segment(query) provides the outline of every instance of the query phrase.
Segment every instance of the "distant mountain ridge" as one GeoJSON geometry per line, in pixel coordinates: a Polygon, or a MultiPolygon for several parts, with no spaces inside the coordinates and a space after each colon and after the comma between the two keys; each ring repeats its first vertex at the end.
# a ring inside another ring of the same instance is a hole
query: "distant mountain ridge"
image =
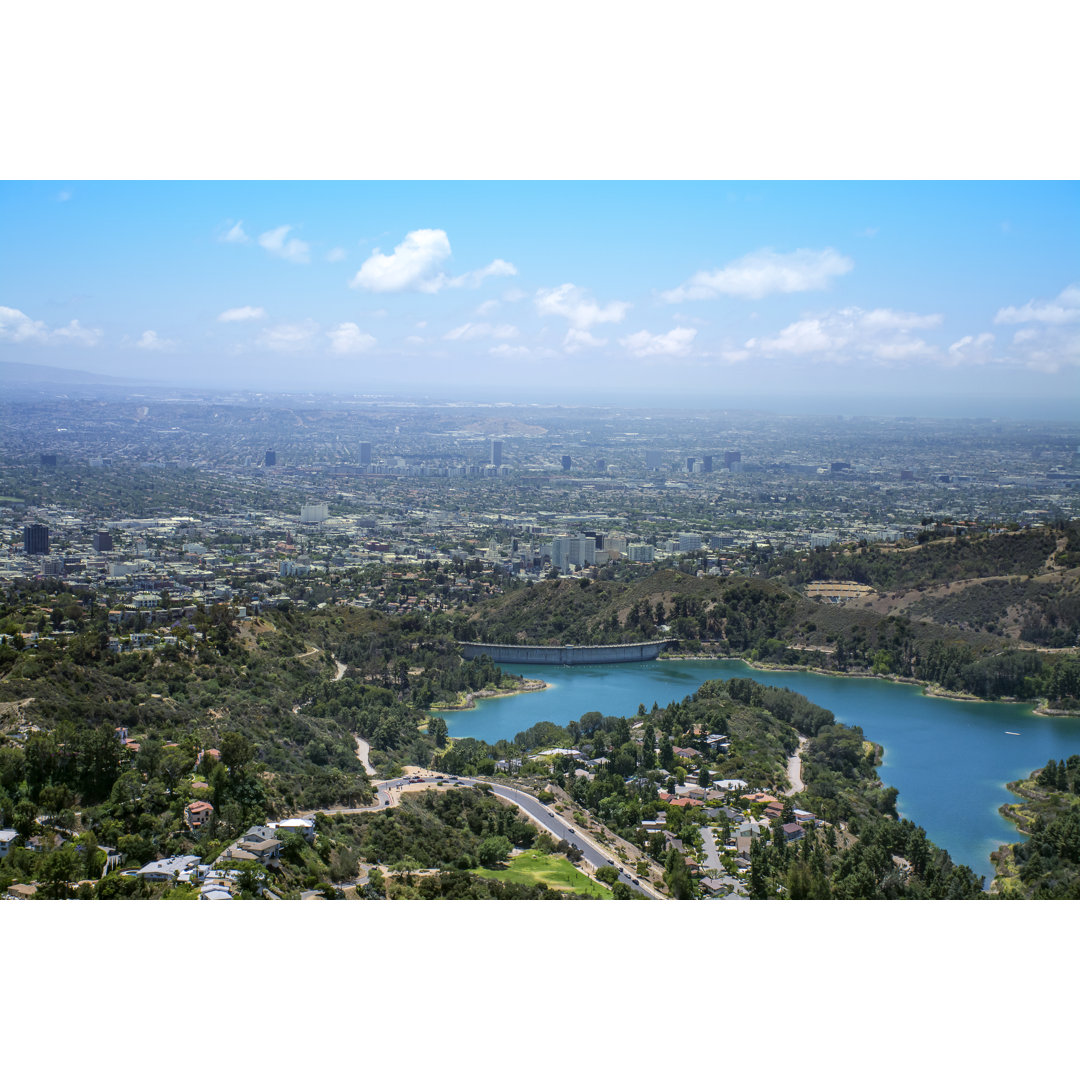
{"type": "Polygon", "coordinates": [[[59,384],[75,385],[118,384],[133,384],[139,381],[129,378],[99,374],[76,369],[70,369],[45,365],[0,361],[0,390],[10,387],[18,387],[47,386],[51,388],[59,384]]]}

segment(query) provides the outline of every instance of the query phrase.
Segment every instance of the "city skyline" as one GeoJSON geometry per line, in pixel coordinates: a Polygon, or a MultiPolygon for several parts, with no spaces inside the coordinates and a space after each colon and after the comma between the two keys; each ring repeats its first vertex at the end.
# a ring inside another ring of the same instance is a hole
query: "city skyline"
{"type": "Polygon", "coordinates": [[[0,359],[156,382],[216,389],[442,393],[547,400],[691,399],[709,407],[761,406],[765,400],[871,411],[1049,413],[1075,407],[1080,345],[1080,215],[1076,184],[1041,182],[761,183],[759,182],[425,182],[3,183],[0,242],[9,255],[0,274],[0,359]]]}

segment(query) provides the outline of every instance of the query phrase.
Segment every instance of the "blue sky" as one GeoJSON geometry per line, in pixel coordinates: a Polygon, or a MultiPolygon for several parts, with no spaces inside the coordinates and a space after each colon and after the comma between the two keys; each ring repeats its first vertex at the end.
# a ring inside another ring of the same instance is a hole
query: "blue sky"
{"type": "Polygon", "coordinates": [[[1026,411],[1068,415],[1078,404],[1080,334],[1080,184],[1043,182],[544,182],[4,182],[0,189],[0,359],[196,385],[261,389],[428,390],[529,400],[679,397],[720,407],[780,399],[890,412],[1026,411]]]}

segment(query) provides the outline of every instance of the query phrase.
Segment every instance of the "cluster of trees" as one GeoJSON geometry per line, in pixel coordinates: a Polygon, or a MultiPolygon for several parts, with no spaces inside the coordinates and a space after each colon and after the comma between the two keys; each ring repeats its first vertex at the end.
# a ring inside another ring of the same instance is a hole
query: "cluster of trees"
{"type": "Polygon", "coordinates": [[[858,820],[858,834],[853,843],[839,844],[835,828],[807,832],[802,840],[786,842],[775,838],[770,844],[759,838],[752,843],[748,893],[755,899],[978,899],[984,896],[983,883],[968,867],[955,865],[947,853],[928,840],[924,830],[907,820],[899,821],[872,815],[858,820]]]}
{"type": "Polygon", "coordinates": [[[921,542],[905,548],[891,549],[867,545],[816,549],[808,555],[804,551],[773,559],[769,567],[769,573],[793,585],[825,580],[850,580],[870,585],[880,590],[893,590],[1005,574],[1034,574],[1039,572],[1054,553],[1059,539],[1064,538],[1071,549],[1080,549],[1080,526],[1073,521],[1045,527],[1005,532],[993,535],[960,535],[936,543],[934,533],[928,532],[921,542]]]}
{"type": "Polygon", "coordinates": [[[1023,815],[1028,836],[1024,841],[1011,846],[1020,887],[1011,880],[1007,894],[1012,897],[1042,899],[1080,899],[1080,755],[1073,755],[1065,760],[1050,760],[1044,768],[1033,775],[1034,785],[1020,788],[1030,796],[1023,815]]]}

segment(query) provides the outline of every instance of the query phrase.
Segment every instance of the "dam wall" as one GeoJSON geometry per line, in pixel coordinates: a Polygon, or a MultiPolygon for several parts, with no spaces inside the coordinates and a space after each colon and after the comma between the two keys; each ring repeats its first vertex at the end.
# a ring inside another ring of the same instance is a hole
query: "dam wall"
{"type": "Polygon", "coordinates": [[[671,638],[659,641],[600,646],[582,646],[572,645],[554,646],[508,645],[460,642],[465,660],[484,655],[490,657],[494,663],[521,664],[569,665],[624,663],[654,660],[671,638]]]}

